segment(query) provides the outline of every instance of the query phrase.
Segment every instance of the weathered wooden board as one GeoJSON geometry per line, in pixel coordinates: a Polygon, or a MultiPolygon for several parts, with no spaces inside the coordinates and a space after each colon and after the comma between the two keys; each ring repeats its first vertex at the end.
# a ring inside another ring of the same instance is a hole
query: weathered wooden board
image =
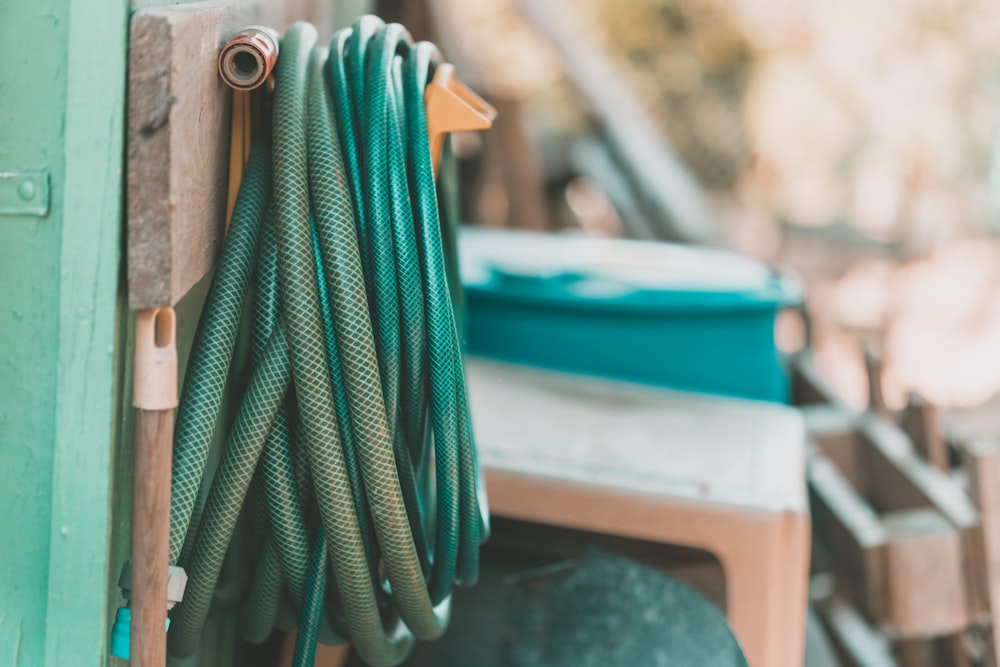
{"type": "Polygon", "coordinates": [[[218,51],[237,30],[248,25],[263,24],[283,31],[290,19],[301,18],[302,2],[286,0],[211,0],[202,2],[141,9],[132,16],[129,51],[128,164],[128,278],[130,307],[140,309],[173,305],[210,270],[218,255],[225,207],[231,95],[216,73],[218,51]]]}
{"type": "Polygon", "coordinates": [[[969,618],[965,589],[961,535],[944,516],[929,507],[890,512],[882,515],[881,522],[889,537],[885,550],[887,607],[889,626],[896,637],[906,639],[960,633],[968,626],[969,618]]]}

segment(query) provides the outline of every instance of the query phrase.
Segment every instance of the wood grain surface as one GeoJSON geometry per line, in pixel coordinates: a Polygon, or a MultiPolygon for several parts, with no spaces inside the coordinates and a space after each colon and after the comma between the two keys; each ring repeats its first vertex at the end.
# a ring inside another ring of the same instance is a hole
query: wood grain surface
{"type": "Polygon", "coordinates": [[[129,304],[133,309],[172,306],[211,269],[219,253],[225,213],[231,93],[216,74],[218,51],[235,32],[248,25],[263,24],[284,31],[289,18],[307,18],[294,11],[300,3],[255,1],[214,0],[138,10],[132,17],[129,52],[128,173],[128,268],[129,304]]]}

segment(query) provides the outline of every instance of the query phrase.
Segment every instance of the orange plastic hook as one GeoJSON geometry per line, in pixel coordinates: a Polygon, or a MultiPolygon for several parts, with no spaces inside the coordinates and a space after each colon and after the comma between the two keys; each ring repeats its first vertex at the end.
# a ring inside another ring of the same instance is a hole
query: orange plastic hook
{"type": "Polygon", "coordinates": [[[434,77],[425,92],[425,104],[427,112],[428,132],[433,167],[436,174],[440,163],[444,142],[444,136],[451,132],[489,129],[497,115],[497,110],[461,83],[455,76],[454,66],[448,63],[443,63],[437,67],[434,77]]]}

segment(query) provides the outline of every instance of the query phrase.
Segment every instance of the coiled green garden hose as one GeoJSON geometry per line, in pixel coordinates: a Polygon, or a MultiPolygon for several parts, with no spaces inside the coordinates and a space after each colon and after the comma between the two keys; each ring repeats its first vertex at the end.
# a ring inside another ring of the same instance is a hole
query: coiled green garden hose
{"type": "Polygon", "coordinates": [[[244,620],[244,636],[259,641],[270,633],[285,593],[300,616],[296,665],[311,664],[317,635],[350,640],[367,663],[377,666],[399,664],[417,639],[435,639],[447,626],[451,585],[476,582],[479,545],[488,529],[471,428],[453,300],[454,260],[444,242],[427,134],[424,89],[439,58],[434,45],[413,42],[403,27],[367,16],[335,35],[328,50],[318,47],[313,26],[293,24],[280,46],[273,105],[273,136],[256,143],[246,167],[222,256],[200,321],[178,411],[173,466],[170,561],[186,568],[189,579],[184,598],[173,614],[169,637],[171,654],[182,657],[195,652],[222,563],[249,490],[263,488],[267,527],[244,620]],[[251,282],[254,286],[252,374],[206,497],[199,503],[207,459],[251,282]]]}

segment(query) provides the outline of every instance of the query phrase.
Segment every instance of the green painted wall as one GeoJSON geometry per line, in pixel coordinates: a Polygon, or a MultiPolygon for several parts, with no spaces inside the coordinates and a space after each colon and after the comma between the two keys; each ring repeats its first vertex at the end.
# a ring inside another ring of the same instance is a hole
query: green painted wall
{"type": "MultiPolygon", "coordinates": [[[[122,217],[127,27],[129,11],[169,0],[60,0],[0,0],[0,40],[6,57],[0,72],[0,171],[48,169],[51,179],[51,207],[46,217],[0,215],[0,532],[10,540],[0,559],[0,667],[62,667],[80,665],[125,664],[107,657],[107,640],[115,609],[121,604],[116,582],[120,565],[130,552],[132,455],[131,364],[134,317],[127,309],[122,247],[124,241],[122,217]]],[[[212,621],[201,660],[173,664],[222,666],[233,663],[234,618],[212,621]]],[[[208,284],[207,278],[178,304],[178,343],[183,367],[208,284]]],[[[320,0],[332,3],[338,24],[345,25],[370,6],[363,0],[320,0]]]]}
{"type": "Polygon", "coordinates": [[[105,652],[112,457],[115,428],[116,359],[120,356],[121,181],[127,10],[126,0],[9,0],[0,4],[0,43],[4,44],[5,60],[0,70],[0,170],[47,169],[51,177],[51,209],[46,217],[0,215],[0,531],[10,539],[0,564],[0,666],[100,665],[105,652]]]}

